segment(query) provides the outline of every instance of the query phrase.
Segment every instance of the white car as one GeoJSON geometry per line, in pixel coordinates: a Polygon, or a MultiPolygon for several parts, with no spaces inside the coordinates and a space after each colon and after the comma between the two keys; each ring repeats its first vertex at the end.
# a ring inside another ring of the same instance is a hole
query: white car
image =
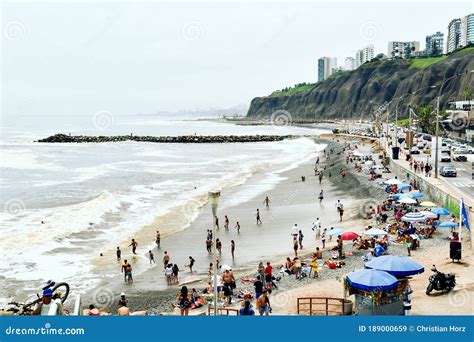
{"type": "Polygon", "coordinates": [[[447,153],[441,153],[441,156],[440,161],[443,162],[451,162],[451,156],[447,153]]]}

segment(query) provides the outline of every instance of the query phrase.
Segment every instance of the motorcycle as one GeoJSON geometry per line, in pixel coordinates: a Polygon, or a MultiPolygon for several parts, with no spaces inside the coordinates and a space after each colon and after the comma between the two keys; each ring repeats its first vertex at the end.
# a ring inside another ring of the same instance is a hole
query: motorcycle
{"type": "Polygon", "coordinates": [[[434,264],[431,271],[435,273],[429,277],[429,284],[426,290],[426,294],[429,295],[433,290],[444,291],[449,292],[455,287],[456,283],[455,275],[451,273],[443,273],[437,270],[434,264]]]}

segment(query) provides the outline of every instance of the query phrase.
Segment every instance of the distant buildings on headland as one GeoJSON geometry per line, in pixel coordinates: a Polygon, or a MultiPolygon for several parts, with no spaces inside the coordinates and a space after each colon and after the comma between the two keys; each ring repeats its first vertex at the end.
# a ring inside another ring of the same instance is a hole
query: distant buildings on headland
{"type": "Polygon", "coordinates": [[[390,41],[388,44],[387,54],[380,53],[375,56],[374,51],[374,45],[369,45],[356,52],[354,57],[345,57],[344,64],[338,67],[336,57],[319,57],[317,64],[317,74],[318,82],[325,80],[338,71],[349,71],[357,69],[359,66],[374,59],[403,59],[417,57],[434,57],[453,52],[458,49],[474,43],[474,12],[461,18],[453,19],[448,25],[448,30],[446,42],[445,43],[444,34],[440,31],[426,36],[425,41],[425,50],[420,50],[420,41],[390,41]]]}

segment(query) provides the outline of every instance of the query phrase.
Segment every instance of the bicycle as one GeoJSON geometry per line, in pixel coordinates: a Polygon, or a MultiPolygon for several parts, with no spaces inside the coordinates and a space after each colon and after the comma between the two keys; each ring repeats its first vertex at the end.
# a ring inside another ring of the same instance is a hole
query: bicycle
{"type": "MultiPolygon", "coordinates": [[[[12,311],[19,315],[32,315],[34,310],[32,307],[38,303],[42,301],[42,297],[40,294],[36,293],[37,298],[30,302],[25,303],[13,302],[8,303],[9,305],[13,305],[13,307],[9,308],[8,311],[12,311]]],[[[56,283],[52,280],[48,280],[47,284],[42,288],[42,292],[43,291],[50,288],[53,294],[61,293],[62,294],[54,299],[60,299],[62,304],[66,301],[69,295],[70,287],[68,283],[64,282],[56,283]]]]}

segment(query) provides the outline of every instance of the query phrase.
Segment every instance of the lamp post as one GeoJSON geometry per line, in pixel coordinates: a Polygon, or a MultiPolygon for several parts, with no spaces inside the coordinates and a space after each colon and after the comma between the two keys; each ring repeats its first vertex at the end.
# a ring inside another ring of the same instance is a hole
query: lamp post
{"type": "MultiPolygon", "coordinates": [[[[398,124],[397,126],[398,118],[398,109],[400,102],[400,100],[407,96],[412,95],[412,96],[417,94],[418,93],[423,90],[435,88],[437,87],[433,85],[431,86],[426,87],[416,90],[418,91],[407,93],[395,99],[397,101],[395,117],[395,146],[398,146],[398,138],[397,140],[398,134],[398,124]]],[[[411,112],[409,112],[410,116],[410,130],[411,128],[411,112]]]]}
{"type": "Polygon", "coordinates": [[[217,290],[217,260],[216,237],[215,224],[214,220],[217,215],[217,210],[220,193],[219,191],[214,191],[208,193],[209,200],[211,205],[212,215],[213,223],[212,221],[213,241],[213,288],[214,300],[213,298],[214,306],[214,315],[217,316],[217,299],[218,295],[217,290]]]}
{"type": "Polygon", "coordinates": [[[468,71],[466,70],[465,72],[457,73],[446,79],[445,80],[442,84],[439,90],[437,98],[436,113],[436,121],[435,136],[436,140],[435,149],[436,147],[435,156],[435,178],[438,178],[438,174],[439,152],[439,137],[438,139],[439,131],[439,121],[440,101],[441,93],[446,83],[452,79],[467,73],[474,73],[474,70],[468,71]]]}

